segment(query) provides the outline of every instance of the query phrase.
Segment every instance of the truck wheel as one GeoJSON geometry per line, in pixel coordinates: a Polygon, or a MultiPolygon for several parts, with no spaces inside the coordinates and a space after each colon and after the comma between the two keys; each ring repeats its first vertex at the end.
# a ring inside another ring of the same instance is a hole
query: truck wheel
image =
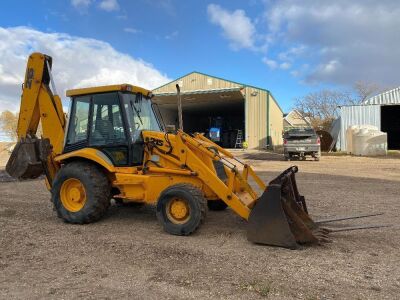
{"type": "Polygon", "coordinates": [[[58,172],[53,182],[51,193],[52,201],[59,217],[68,223],[81,224],[94,222],[100,219],[105,213],[110,205],[111,189],[109,181],[107,177],[99,167],[91,163],[85,162],[71,162],[62,167],[58,172]]]}
{"type": "Polygon", "coordinates": [[[221,200],[209,200],[208,202],[207,200],[207,205],[209,209],[209,210],[214,211],[221,211],[226,209],[228,205],[223,201],[221,200]]]}
{"type": "Polygon", "coordinates": [[[201,190],[190,184],[178,184],[171,186],[164,190],[159,197],[156,209],[156,214],[159,221],[163,226],[164,230],[169,233],[175,235],[189,235],[197,229],[205,219],[207,206],[206,201],[201,190]]]}

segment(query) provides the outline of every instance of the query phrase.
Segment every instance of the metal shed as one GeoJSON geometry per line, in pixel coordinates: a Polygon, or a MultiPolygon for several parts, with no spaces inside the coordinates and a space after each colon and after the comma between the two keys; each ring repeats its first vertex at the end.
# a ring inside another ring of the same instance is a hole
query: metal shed
{"type": "Polygon", "coordinates": [[[224,120],[228,127],[234,130],[241,130],[244,135],[243,139],[247,141],[249,148],[273,148],[282,145],[283,119],[283,111],[269,90],[224,79],[198,72],[192,72],[153,90],[154,100],[159,106],[162,115],[166,124],[177,124],[177,110],[176,83],[180,86],[182,97],[184,128],[186,132],[203,132],[211,126],[212,120],[219,118],[224,120]]]}
{"type": "Polygon", "coordinates": [[[370,98],[360,105],[344,106],[340,108],[340,130],[336,146],[337,150],[346,151],[346,131],[349,126],[356,125],[371,125],[375,126],[380,130],[388,134],[388,149],[400,149],[400,88],[396,88],[385,92],[370,98]]]}

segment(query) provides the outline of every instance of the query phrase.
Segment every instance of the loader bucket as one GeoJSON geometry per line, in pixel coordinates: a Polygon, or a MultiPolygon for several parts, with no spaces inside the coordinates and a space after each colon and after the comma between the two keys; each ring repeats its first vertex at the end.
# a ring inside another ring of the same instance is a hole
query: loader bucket
{"type": "Polygon", "coordinates": [[[6,166],[6,170],[9,175],[20,180],[25,179],[33,179],[38,177],[44,173],[43,162],[45,162],[47,157],[50,152],[51,147],[48,139],[26,138],[22,138],[16,145],[14,149],[11,154],[6,166]]]}
{"type": "Polygon", "coordinates": [[[295,177],[295,173],[299,170],[295,165],[285,171],[273,180],[270,183],[262,195],[257,201],[250,214],[247,234],[248,240],[255,243],[271,245],[295,249],[301,244],[315,244],[325,239],[326,232],[322,229],[319,229],[317,224],[309,217],[305,200],[298,192],[295,177]]]}

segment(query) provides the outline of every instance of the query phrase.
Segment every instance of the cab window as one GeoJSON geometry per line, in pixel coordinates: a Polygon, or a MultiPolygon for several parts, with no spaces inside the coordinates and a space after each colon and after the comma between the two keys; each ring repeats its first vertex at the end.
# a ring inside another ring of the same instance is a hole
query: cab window
{"type": "Polygon", "coordinates": [[[79,97],[75,98],[75,103],[72,108],[71,115],[70,124],[67,137],[66,144],[70,145],[87,140],[88,132],[88,125],[90,106],[90,97],[86,96],[84,97],[79,97]]]}
{"type": "Polygon", "coordinates": [[[90,136],[90,145],[96,146],[97,145],[111,145],[126,144],[126,138],[122,118],[122,116],[117,93],[107,93],[105,94],[98,94],[93,96],[93,113],[92,126],[90,136]]]}
{"type": "Polygon", "coordinates": [[[134,142],[139,138],[141,130],[161,131],[159,123],[153,110],[152,104],[150,99],[146,97],[139,93],[135,94],[131,93],[122,93],[123,100],[127,114],[127,118],[131,137],[134,142]]]}

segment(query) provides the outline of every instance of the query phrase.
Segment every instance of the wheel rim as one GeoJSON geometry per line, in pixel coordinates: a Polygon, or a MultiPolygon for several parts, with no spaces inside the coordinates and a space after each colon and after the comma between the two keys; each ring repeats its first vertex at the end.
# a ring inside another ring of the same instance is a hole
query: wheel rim
{"type": "Polygon", "coordinates": [[[176,198],[172,198],[167,204],[166,209],[166,213],[167,217],[172,223],[177,224],[183,224],[187,222],[190,217],[190,208],[188,202],[184,199],[176,198]]]}
{"type": "Polygon", "coordinates": [[[61,201],[65,209],[71,212],[76,212],[81,210],[84,206],[87,200],[85,188],[84,187],[80,180],[74,178],[70,178],[63,182],[61,187],[60,194],[61,201]]]}

